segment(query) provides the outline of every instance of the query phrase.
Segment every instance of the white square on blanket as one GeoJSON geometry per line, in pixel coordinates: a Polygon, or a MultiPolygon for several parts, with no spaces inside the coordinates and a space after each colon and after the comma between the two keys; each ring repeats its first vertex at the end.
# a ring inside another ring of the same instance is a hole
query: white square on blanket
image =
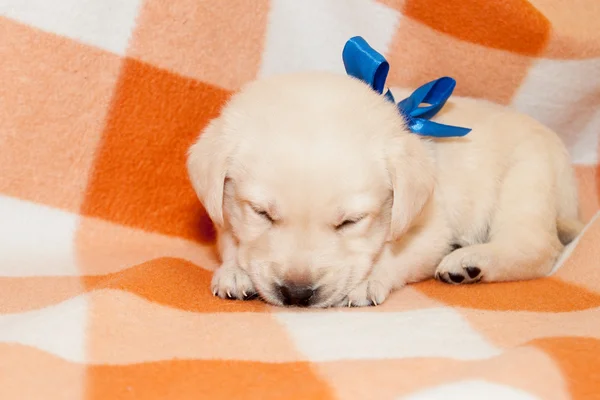
{"type": "Polygon", "coordinates": [[[76,261],[75,238],[79,217],[75,214],[36,203],[0,195],[0,277],[57,276],[76,276],[80,274],[76,261]]]}
{"type": "Polygon", "coordinates": [[[421,390],[400,398],[396,400],[457,400],[474,399],[497,400],[537,400],[538,397],[519,388],[492,382],[488,382],[483,380],[476,380],[465,380],[448,383],[421,390]]]}
{"type": "Polygon", "coordinates": [[[0,15],[31,25],[41,30],[64,36],[120,55],[124,55],[134,26],[141,0],[0,0],[0,15]]]}
{"type": "Polygon", "coordinates": [[[600,58],[577,60],[560,60],[540,59],[534,63],[513,99],[512,104],[515,108],[532,116],[556,132],[566,144],[574,163],[595,165],[599,160],[598,156],[600,129],[600,58]]]}
{"type": "Polygon", "coordinates": [[[59,303],[19,313],[0,314],[0,343],[14,343],[35,348],[66,360],[78,363],[85,363],[87,355],[87,328],[90,317],[89,310],[89,301],[86,295],[80,295],[59,303]]]}
{"type": "Polygon", "coordinates": [[[347,40],[354,36],[362,36],[374,49],[383,54],[387,51],[400,19],[399,12],[373,0],[273,0],[269,16],[266,41],[259,76],[267,76],[275,74],[312,70],[327,71],[345,73],[341,56],[343,48],[347,40]]]}
{"type": "Polygon", "coordinates": [[[422,357],[438,357],[465,360],[485,359],[499,355],[501,350],[490,343],[480,334],[456,311],[450,308],[441,307],[428,309],[394,312],[328,310],[324,312],[308,312],[304,313],[282,312],[274,313],[275,317],[285,326],[298,349],[309,361],[320,362],[347,360],[392,359],[422,357]]]}

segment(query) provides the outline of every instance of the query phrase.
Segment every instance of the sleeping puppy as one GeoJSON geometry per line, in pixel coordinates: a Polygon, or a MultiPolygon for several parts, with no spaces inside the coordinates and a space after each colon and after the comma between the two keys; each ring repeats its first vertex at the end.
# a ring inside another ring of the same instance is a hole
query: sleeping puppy
{"type": "MultiPolygon", "coordinates": [[[[276,76],[258,80],[243,87],[205,129],[189,151],[187,167],[195,191],[217,229],[221,264],[213,276],[212,291],[218,297],[244,299],[259,296],[271,304],[315,307],[380,305],[392,291],[410,283],[433,277],[450,284],[534,279],[548,274],[565,245],[579,233],[577,190],[567,151],[557,135],[530,117],[485,101],[453,96],[433,120],[446,124],[471,127],[473,131],[463,138],[432,139],[410,133],[396,106],[358,80],[348,76],[321,72],[312,72],[276,76]]],[[[392,88],[395,98],[406,98],[411,91],[392,88]]]]}

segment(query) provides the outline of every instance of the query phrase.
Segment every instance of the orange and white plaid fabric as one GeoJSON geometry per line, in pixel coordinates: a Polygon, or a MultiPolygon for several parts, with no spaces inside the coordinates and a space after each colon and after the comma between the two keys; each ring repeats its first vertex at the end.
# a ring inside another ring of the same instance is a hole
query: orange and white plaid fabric
{"type": "Polygon", "coordinates": [[[101,399],[586,399],[600,398],[600,166],[600,0],[231,0],[0,0],[0,400],[101,399]],[[227,301],[214,298],[208,289],[212,270],[216,267],[213,230],[188,181],[184,167],[186,149],[234,90],[253,78],[286,71],[317,69],[344,72],[340,54],[346,39],[360,34],[392,64],[388,84],[415,86],[448,74],[459,82],[454,94],[474,96],[513,106],[539,119],[561,135],[577,168],[586,231],[566,252],[555,274],[548,278],[524,282],[453,287],[432,281],[412,285],[392,295],[384,305],[368,309],[300,310],[274,308],[258,301],[227,301]]]}

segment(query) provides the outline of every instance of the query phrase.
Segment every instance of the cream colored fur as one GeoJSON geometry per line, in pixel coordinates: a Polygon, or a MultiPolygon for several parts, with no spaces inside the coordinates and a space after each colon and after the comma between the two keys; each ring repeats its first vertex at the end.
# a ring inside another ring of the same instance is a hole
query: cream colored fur
{"type": "MultiPolygon", "coordinates": [[[[465,138],[439,139],[424,138],[408,132],[395,106],[357,80],[338,74],[311,72],[277,76],[252,82],[236,94],[190,149],[188,163],[189,175],[199,198],[217,227],[222,264],[213,276],[212,293],[224,298],[246,298],[255,292],[272,304],[282,305],[281,286],[302,285],[316,290],[308,305],[315,307],[382,304],[391,291],[409,283],[435,277],[449,283],[466,283],[534,279],[548,274],[563,248],[579,231],[577,192],[568,154],[557,135],[530,117],[488,102],[453,96],[434,120],[474,129],[465,138]],[[351,221],[336,229],[345,219],[351,221]]],[[[411,91],[393,88],[396,98],[405,98],[411,91]]]]}

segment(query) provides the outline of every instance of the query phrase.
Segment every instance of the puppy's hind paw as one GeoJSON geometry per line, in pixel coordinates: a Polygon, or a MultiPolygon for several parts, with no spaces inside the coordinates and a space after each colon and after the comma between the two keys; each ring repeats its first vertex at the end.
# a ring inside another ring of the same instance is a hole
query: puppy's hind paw
{"type": "Polygon", "coordinates": [[[251,280],[247,273],[237,266],[222,266],[216,270],[212,278],[211,287],[213,295],[225,299],[251,300],[257,297],[257,293],[251,280]]]}
{"type": "Polygon", "coordinates": [[[484,276],[483,271],[489,262],[490,256],[485,252],[478,250],[474,245],[457,250],[451,253],[444,258],[438,267],[435,273],[435,278],[445,283],[452,284],[466,284],[479,282],[484,276]]]}
{"type": "Polygon", "coordinates": [[[359,307],[376,306],[381,304],[385,301],[389,294],[390,290],[389,288],[378,281],[372,280],[367,280],[362,282],[348,294],[346,298],[339,303],[338,306],[355,307],[359,307]]]}
{"type": "Polygon", "coordinates": [[[476,283],[481,280],[481,271],[479,267],[473,266],[467,266],[462,268],[462,270],[458,272],[454,272],[436,271],[435,278],[445,283],[452,284],[461,284],[476,283]]]}

